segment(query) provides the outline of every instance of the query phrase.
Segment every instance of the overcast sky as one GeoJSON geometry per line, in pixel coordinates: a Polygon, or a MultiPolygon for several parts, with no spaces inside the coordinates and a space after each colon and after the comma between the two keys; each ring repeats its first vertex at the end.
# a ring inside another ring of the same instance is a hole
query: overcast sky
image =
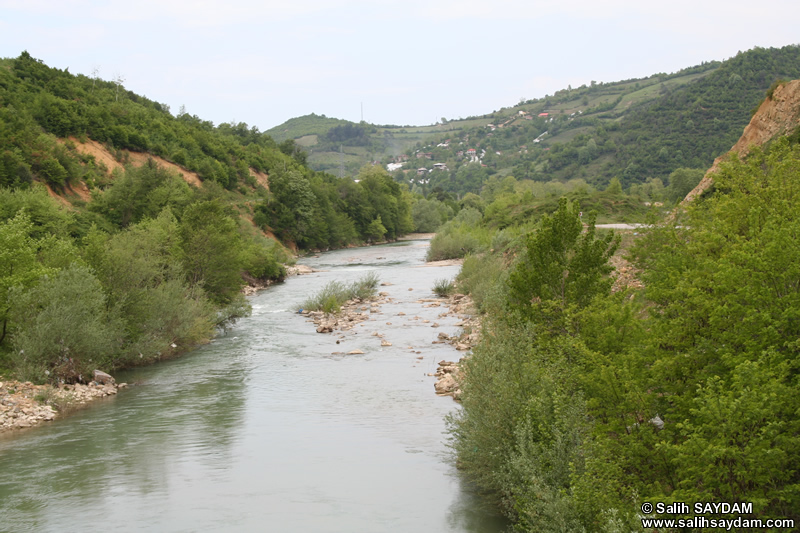
{"type": "Polygon", "coordinates": [[[47,65],[89,75],[96,67],[104,80],[123,75],[125,88],[170,106],[174,115],[183,104],[189,113],[214,122],[245,122],[264,131],[294,117],[314,113],[356,121],[362,119],[375,124],[418,125],[481,114],[593,80],[607,82],[669,72],[711,60],[722,60],[754,47],[777,47],[800,43],[800,1],[776,0],[763,4],[749,0],[677,0],[648,2],[640,0],[307,0],[133,0],[0,0],[0,57],[17,57],[24,49],[47,65]]]}

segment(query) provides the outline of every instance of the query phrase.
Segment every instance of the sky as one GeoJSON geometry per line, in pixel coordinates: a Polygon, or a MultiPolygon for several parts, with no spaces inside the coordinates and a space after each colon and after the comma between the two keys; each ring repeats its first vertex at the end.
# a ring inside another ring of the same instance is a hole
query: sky
{"type": "Polygon", "coordinates": [[[335,0],[105,0],[0,0],[0,57],[16,57],[25,50],[49,66],[110,80],[121,76],[127,89],[169,106],[175,115],[180,109],[216,124],[241,121],[265,131],[292,118],[312,113],[374,124],[423,125],[487,113],[572,86],[644,77],[661,72],[669,73],[707,61],[723,60],[754,47],[779,47],[800,43],[800,1],[773,0],[766,4],[737,0],[678,0],[646,2],[639,0],[335,0]]]}

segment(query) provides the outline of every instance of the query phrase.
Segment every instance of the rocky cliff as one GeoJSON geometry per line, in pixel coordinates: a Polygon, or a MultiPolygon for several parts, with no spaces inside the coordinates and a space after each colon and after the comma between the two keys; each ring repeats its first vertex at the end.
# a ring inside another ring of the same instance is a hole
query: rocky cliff
{"type": "MultiPolygon", "coordinates": [[[[775,137],[792,132],[800,123],[800,80],[795,80],[776,87],[770,99],[766,98],[759,107],[737,143],[732,147],[731,152],[736,152],[741,157],[746,156],[754,146],[763,146],[775,137]]],[[[719,164],[730,154],[726,154],[716,159],[701,181],[685,198],[682,203],[687,203],[692,201],[710,188],[713,183],[713,174],[718,170],[719,164]]]]}

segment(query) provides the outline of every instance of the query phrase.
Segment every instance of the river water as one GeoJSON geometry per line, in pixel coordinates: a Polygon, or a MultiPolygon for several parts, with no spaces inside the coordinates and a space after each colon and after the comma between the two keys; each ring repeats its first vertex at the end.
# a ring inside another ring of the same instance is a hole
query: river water
{"type": "Polygon", "coordinates": [[[418,299],[431,297],[434,280],[456,276],[458,266],[424,266],[427,241],[409,241],[388,245],[331,252],[303,261],[321,272],[295,277],[251,297],[253,313],[211,343],[175,360],[119,374],[117,380],[136,383],[118,395],[39,428],[3,435],[0,439],[0,532],[116,531],[199,532],[203,531],[346,532],[500,532],[507,524],[485,508],[459,477],[446,446],[445,416],[458,407],[450,398],[434,395],[432,374],[441,359],[455,360],[461,355],[448,345],[431,344],[439,332],[457,333],[456,317],[438,317],[446,308],[426,307],[418,299]],[[376,271],[393,301],[349,332],[318,335],[313,324],[296,312],[302,301],[332,280],[352,281],[369,271],[376,271]],[[382,333],[393,345],[383,348],[374,331],[382,333]],[[364,355],[342,355],[358,348],[364,355]]]}

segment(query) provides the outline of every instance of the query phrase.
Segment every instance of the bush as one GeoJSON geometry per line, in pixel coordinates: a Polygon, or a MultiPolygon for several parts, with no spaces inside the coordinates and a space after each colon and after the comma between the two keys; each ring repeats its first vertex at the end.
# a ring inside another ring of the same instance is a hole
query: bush
{"type": "Polygon", "coordinates": [[[455,291],[455,287],[452,280],[443,278],[435,280],[433,290],[434,293],[441,297],[445,297],[450,295],[455,291]]]}
{"type": "Polygon", "coordinates": [[[501,256],[484,254],[482,255],[469,255],[465,259],[457,279],[461,291],[470,295],[477,309],[482,312],[492,310],[500,312],[504,305],[505,299],[506,281],[508,274],[501,256]]]}
{"type": "Polygon", "coordinates": [[[582,471],[583,460],[579,449],[588,426],[583,397],[576,391],[567,361],[582,355],[580,346],[569,341],[541,342],[532,324],[507,325],[498,319],[485,323],[481,341],[462,365],[462,370],[468,379],[463,383],[462,409],[449,417],[449,425],[461,471],[505,511],[526,526],[525,531],[579,531],[568,490],[571,473],[582,471]],[[547,518],[557,525],[547,528],[547,518]]]}
{"type": "Polygon", "coordinates": [[[376,273],[371,272],[366,274],[359,279],[349,284],[345,284],[338,281],[333,281],[329,283],[314,296],[306,300],[301,304],[301,308],[313,311],[322,311],[328,313],[338,313],[342,305],[349,300],[357,298],[363,300],[371,298],[375,295],[379,279],[376,273]]]}
{"type": "Polygon", "coordinates": [[[286,270],[277,260],[275,252],[276,245],[273,240],[271,247],[268,243],[268,239],[261,239],[248,242],[245,245],[242,254],[243,269],[254,278],[261,280],[283,280],[286,276],[286,270]]]}
{"type": "Polygon", "coordinates": [[[120,322],[106,312],[106,299],[99,281],[87,267],[71,266],[52,277],[42,280],[39,285],[27,291],[14,294],[12,315],[20,325],[14,335],[12,357],[20,379],[37,382],[54,381],[75,382],[87,380],[95,368],[107,367],[112,363],[110,355],[117,351],[122,328],[120,322]]]}
{"type": "Polygon", "coordinates": [[[459,212],[455,218],[444,225],[432,240],[427,256],[427,261],[433,261],[460,258],[464,257],[468,254],[481,252],[487,249],[491,239],[490,231],[480,226],[481,216],[480,212],[473,208],[466,208],[459,212]]]}

